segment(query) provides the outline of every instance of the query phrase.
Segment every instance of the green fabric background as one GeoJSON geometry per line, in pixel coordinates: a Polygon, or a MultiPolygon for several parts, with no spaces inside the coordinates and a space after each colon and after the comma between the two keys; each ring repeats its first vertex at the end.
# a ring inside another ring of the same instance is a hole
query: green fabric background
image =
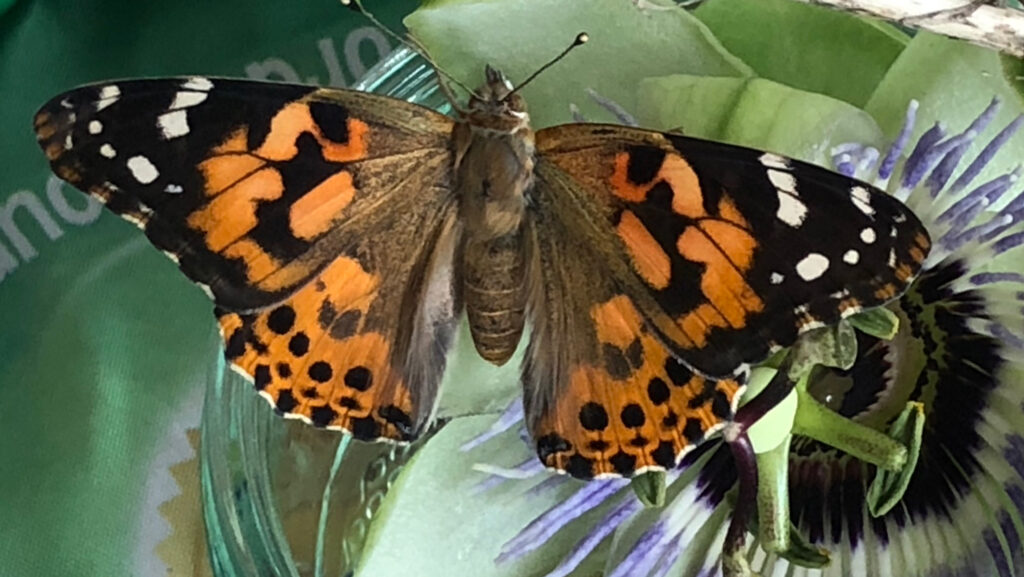
{"type": "MultiPolygon", "coordinates": [[[[218,352],[210,303],[137,230],[52,177],[31,131],[32,114],[47,98],[78,84],[110,78],[188,74],[260,77],[338,85],[348,84],[379,58],[378,44],[394,45],[364,19],[333,1],[238,0],[157,2],[22,0],[0,2],[0,300],[0,575],[23,576],[165,575],[167,570],[152,554],[152,546],[169,530],[154,506],[178,489],[165,470],[176,459],[190,456],[181,431],[197,425],[202,392],[218,352]]],[[[415,4],[412,0],[372,3],[383,21],[393,27],[415,4]]]]}

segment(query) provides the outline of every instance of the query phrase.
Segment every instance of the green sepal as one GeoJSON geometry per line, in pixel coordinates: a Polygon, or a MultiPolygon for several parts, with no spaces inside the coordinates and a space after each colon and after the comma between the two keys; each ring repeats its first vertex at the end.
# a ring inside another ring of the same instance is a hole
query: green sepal
{"type": "Polygon", "coordinates": [[[848,320],[851,325],[858,330],[869,335],[885,340],[891,340],[897,334],[899,327],[899,319],[897,314],[887,308],[883,307],[876,307],[862,312],[852,316],[848,320]]]}
{"type": "Polygon", "coordinates": [[[630,485],[639,501],[647,508],[655,508],[664,506],[665,502],[667,485],[666,478],[666,472],[662,470],[650,470],[635,476],[630,481],[630,485]]]}
{"type": "Polygon", "coordinates": [[[919,402],[909,402],[906,407],[891,425],[889,431],[889,436],[905,445],[907,453],[906,461],[902,468],[896,471],[878,470],[874,479],[868,489],[866,497],[869,511],[873,517],[882,516],[892,509],[902,498],[910,482],[920,455],[925,419],[924,405],[919,402]]]}

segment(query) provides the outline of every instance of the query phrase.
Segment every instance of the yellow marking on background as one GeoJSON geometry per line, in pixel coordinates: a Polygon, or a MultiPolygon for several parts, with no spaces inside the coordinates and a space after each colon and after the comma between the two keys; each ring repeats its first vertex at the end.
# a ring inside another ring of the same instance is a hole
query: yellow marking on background
{"type": "Polygon", "coordinates": [[[352,179],[352,175],[348,172],[343,171],[330,176],[296,201],[291,207],[289,213],[289,225],[293,236],[307,240],[311,240],[329,230],[332,224],[350,203],[355,195],[352,179]]]}
{"type": "Polygon", "coordinates": [[[624,211],[616,230],[625,244],[636,270],[648,285],[659,290],[668,287],[671,275],[671,265],[669,257],[644,225],[632,211],[624,211]]]}

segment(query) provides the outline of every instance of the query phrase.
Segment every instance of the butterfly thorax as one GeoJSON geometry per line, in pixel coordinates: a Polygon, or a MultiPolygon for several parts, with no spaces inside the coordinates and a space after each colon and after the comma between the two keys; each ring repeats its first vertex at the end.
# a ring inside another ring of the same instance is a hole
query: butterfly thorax
{"type": "Polygon", "coordinates": [[[456,193],[459,200],[464,232],[462,247],[463,277],[463,292],[472,335],[478,352],[484,359],[500,365],[507,361],[515,350],[524,328],[526,292],[525,287],[526,258],[523,233],[527,194],[533,183],[534,141],[524,103],[501,73],[488,68],[486,84],[470,99],[468,111],[454,131],[456,193]]]}

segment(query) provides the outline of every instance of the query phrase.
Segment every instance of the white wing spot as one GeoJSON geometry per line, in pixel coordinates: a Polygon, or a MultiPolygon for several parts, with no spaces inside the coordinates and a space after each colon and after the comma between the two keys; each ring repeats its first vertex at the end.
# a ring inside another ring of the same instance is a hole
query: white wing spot
{"type": "Polygon", "coordinates": [[[108,143],[104,143],[99,149],[100,154],[104,157],[109,159],[113,159],[116,155],[116,150],[108,143]]]}
{"type": "Polygon", "coordinates": [[[168,110],[173,110],[191,107],[200,104],[206,99],[208,95],[206,92],[196,91],[180,91],[175,94],[174,98],[168,110]]]}
{"type": "Polygon", "coordinates": [[[773,169],[769,169],[767,172],[769,180],[779,190],[794,194],[796,194],[796,179],[791,173],[773,169]]]}
{"type": "Polygon", "coordinates": [[[860,238],[863,243],[868,244],[873,244],[876,240],[876,233],[872,228],[868,227],[863,229],[860,234],[860,238]]]}
{"type": "Polygon", "coordinates": [[[176,110],[178,111],[168,112],[158,116],[157,123],[162,133],[162,137],[166,140],[168,140],[188,134],[189,130],[187,119],[187,114],[185,110],[176,110]]]}
{"type": "Polygon", "coordinates": [[[770,281],[772,285],[777,285],[782,283],[784,279],[783,275],[777,272],[772,272],[770,276],[770,281]]]}
{"type": "Polygon", "coordinates": [[[149,184],[155,181],[159,177],[159,172],[149,159],[144,156],[138,155],[128,159],[126,165],[131,172],[134,178],[141,184],[149,184]]]}
{"type": "MultiPolygon", "coordinates": [[[[181,263],[180,262],[179,256],[174,253],[169,251],[162,251],[165,256],[176,264],[177,264],[181,263]]],[[[219,327],[219,322],[218,325],[219,327]]]]}
{"type": "Polygon", "coordinates": [[[855,186],[851,188],[851,198],[853,202],[861,212],[868,216],[872,216],[876,213],[870,203],[870,192],[862,186],[855,186]]]}
{"type": "Polygon", "coordinates": [[[197,282],[195,283],[211,300],[215,300],[215,296],[212,290],[209,285],[203,283],[197,282]]]}
{"type": "Polygon", "coordinates": [[[88,125],[88,132],[93,135],[96,135],[101,133],[103,129],[103,126],[101,122],[97,120],[92,120],[88,125]]]}
{"type": "Polygon", "coordinates": [[[765,167],[786,170],[790,169],[790,165],[788,159],[773,153],[764,153],[759,158],[760,163],[765,167]]]}
{"type": "Polygon", "coordinates": [[[107,85],[100,89],[98,101],[96,103],[96,110],[100,111],[116,102],[119,98],[121,94],[119,87],[116,85],[107,85]]]}
{"type": "Polygon", "coordinates": [[[859,254],[856,250],[850,249],[844,253],[843,257],[843,261],[850,265],[856,265],[859,261],[859,254]]]}
{"type": "Polygon", "coordinates": [[[183,192],[183,186],[176,184],[168,184],[165,188],[165,192],[171,194],[179,194],[183,192]]]}
{"type": "Polygon", "coordinates": [[[208,91],[214,87],[212,81],[204,77],[192,77],[182,83],[181,88],[191,90],[208,91]]]}
{"type": "Polygon", "coordinates": [[[71,133],[69,133],[65,136],[64,143],[64,149],[67,150],[71,150],[73,147],[73,141],[71,133]]]}
{"type": "Polygon", "coordinates": [[[131,223],[140,229],[145,230],[148,220],[141,215],[126,212],[121,215],[123,219],[131,223]]]}
{"type": "Polygon", "coordinates": [[[895,269],[897,260],[896,255],[894,248],[890,249],[888,257],[888,266],[895,269]]]}
{"type": "Polygon", "coordinates": [[[810,253],[799,262],[796,266],[796,271],[801,278],[806,281],[812,281],[822,276],[829,269],[829,261],[827,257],[818,253],[810,253]]]}
{"type": "Polygon", "coordinates": [[[778,219],[794,228],[799,228],[804,221],[807,214],[807,208],[805,204],[795,197],[782,191],[777,191],[779,206],[776,215],[778,219]]]}

